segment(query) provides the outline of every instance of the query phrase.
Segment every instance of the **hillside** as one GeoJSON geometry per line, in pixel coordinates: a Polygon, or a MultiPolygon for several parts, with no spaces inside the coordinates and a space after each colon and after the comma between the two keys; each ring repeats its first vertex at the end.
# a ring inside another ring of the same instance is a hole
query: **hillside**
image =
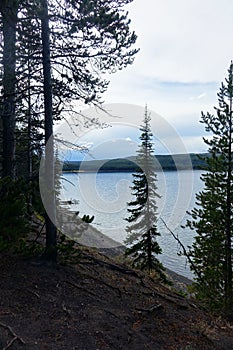
{"type": "Polygon", "coordinates": [[[140,272],[133,270],[90,249],[80,248],[80,260],[77,266],[56,266],[39,265],[32,261],[19,259],[15,256],[1,254],[0,323],[0,348],[14,350],[86,350],[108,349],[141,350],[228,350],[233,348],[233,340],[232,329],[230,325],[204,312],[194,300],[184,298],[179,294],[163,286],[159,283],[140,272]]]}
{"type": "MultiPolygon", "coordinates": [[[[99,160],[83,161],[65,161],[63,167],[63,171],[78,171],[97,172],[95,171],[104,172],[133,172],[137,169],[137,165],[136,156],[129,156],[131,157],[124,158],[99,160]]],[[[192,169],[203,169],[205,166],[205,162],[199,158],[200,155],[192,154],[178,154],[174,155],[155,155],[155,171],[161,171],[161,169],[165,171],[192,169]]]]}

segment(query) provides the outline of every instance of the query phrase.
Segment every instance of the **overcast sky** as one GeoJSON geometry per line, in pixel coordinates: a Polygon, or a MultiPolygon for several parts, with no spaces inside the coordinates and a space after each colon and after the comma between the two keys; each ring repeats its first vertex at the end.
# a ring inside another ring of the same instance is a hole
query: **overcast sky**
{"type": "MultiPolygon", "coordinates": [[[[103,97],[106,103],[121,104],[125,110],[124,103],[141,106],[143,109],[146,103],[150,111],[155,112],[152,123],[155,136],[160,142],[160,146],[156,145],[156,153],[170,153],[174,152],[183,153],[183,148],[177,149],[174,145],[178,143],[177,138],[181,137],[188,152],[205,152],[207,149],[201,138],[205,134],[204,127],[200,122],[201,112],[213,112],[213,106],[217,104],[217,93],[221,82],[225,79],[230,63],[233,58],[233,0],[135,0],[130,4],[126,6],[131,20],[131,27],[138,36],[137,45],[140,49],[133,65],[110,76],[110,87],[103,97]],[[163,138],[158,132],[161,123],[163,130],[165,123],[174,143],[166,145],[167,151],[162,150],[161,144],[165,142],[163,138]],[[156,118],[158,113],[161,118],[156,118]]],[[[92,148],[94,157],[109,158],[132,154],[136,148],[133,132],[141,123],[143,116],[143,110],[139,109],[139,114],[135,120],[135,109],[128,110],[126,105],[127,116],[113,122],[118,126],[107,130],[97,132],[89,130],[81,139],[89,146],[95,144],[92,148]],[[131,128],[125,126],[131,124],[131,128]]]]}
{"type": "Polygon", "coordinates": [[[206,149],[201,139],[205,129],[199,122],[202,110],[211,112],[217,103],[217,93],[221,82],[225,79],[229,65],[233,57],[233,0],[134,0],[127,8],[132,21],[131,26],[138,36],[137,46],[141,48],[133,65],[111,76],[109,88],[103,99],[108,103],[128,103],[144,106],[147,102],[148,108],[165,118],[178,132],[183,138],[185,144],[190,152],[200,152],[206,149]]]}

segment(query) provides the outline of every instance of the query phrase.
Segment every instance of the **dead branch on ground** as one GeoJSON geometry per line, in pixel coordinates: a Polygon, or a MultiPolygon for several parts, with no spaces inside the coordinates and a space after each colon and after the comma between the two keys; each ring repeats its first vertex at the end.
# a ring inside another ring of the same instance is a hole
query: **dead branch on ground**
{"type": "Polygon", "coordinates": [[[6,329],[10,332],[13,337],[13,339],[8,342],[8,343],[4,348],[3,346],[2,350],[6,350],[10,348],[10,347],[17,339],[23,344],[25,344],[24,340],[16,334],[10,326],[5,324],[1,322],[0,321],[0,326],[6,329]]]}

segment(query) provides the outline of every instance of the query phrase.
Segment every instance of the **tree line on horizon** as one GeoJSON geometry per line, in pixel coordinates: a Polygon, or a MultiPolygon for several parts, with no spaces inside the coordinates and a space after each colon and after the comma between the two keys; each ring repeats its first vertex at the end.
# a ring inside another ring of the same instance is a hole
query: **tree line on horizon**
{"type": "MultiPolygon", "coordinates": [[[[100,160],[78,161],[69,161],[67,160],[63,162],[62,170],[65,172],[82,170],[83,171],[113,172],[121,171],[124,172],[132,172],[136,171],[138,167],[137,160],[137,156],[131,156],[126,158],[121,158],[100,160]]],[[[164,155],[156,155],[154,156],[156,160],[154,167],[154,171],[160,171],[189,170],[191,169],[196,170],[204,170],[206,167],[206,163],[205,158],[208,157],[208,154],[193,154],[186,154],[164,155]]]]}

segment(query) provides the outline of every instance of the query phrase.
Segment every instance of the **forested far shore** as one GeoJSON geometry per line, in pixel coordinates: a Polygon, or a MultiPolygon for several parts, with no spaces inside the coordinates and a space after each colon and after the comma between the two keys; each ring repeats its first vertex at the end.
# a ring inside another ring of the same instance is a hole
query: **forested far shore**
{"type": "MultiPolygon", "coordinates": [[[[74,172],[78,171],[82,172],[96,172],[94,171],[103,172],[135,172],[138,167],[136,156],[131,156],[126,158],[108,159],[101,160],[81,161],[68,161],[68,160],[63,163],[63,172],[74,172]]],[[[203,157],[209,156],[207,153],[203,154],[195,154],[186,154],[164,155],[155,155],[155,171],[161,171],[163,170],[168,171],[185,170],[192,169],[196,170],[205,169],[206,163],[203,157]]]]}

